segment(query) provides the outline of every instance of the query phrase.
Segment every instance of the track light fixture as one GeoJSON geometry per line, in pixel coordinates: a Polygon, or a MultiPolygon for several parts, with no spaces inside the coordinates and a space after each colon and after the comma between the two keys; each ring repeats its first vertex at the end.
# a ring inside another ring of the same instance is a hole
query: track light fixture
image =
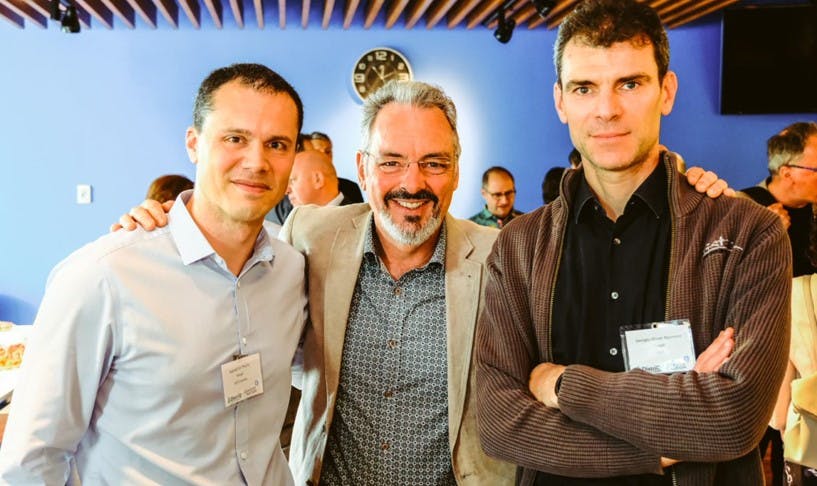
{"type": "Polygon", "coordinates": [[[74,0],[67,0],[67,4],[62,4],[60,0],[52,0],[50,7],[50,19],[61,22],[61,30],[66,33],[79,33],[81,29],[77,9],[73,1],[74,0]]]}
{"type": "Polygon", "coordinates": [[[509,42],[516,24],[515,20],[511,18],[506,18],[505,13],[505,7],[500,7],[498,11],[497,23],[497,27],[494,33],[494,37],[501,43],[505,44],[509,42]]]}
{"type": "Polygon", "coordinates": [[[506,18],[506,13],[510,11],[511,7],[517,0],[504,0],[502,4],[490,15],[481,24],[487,27],[496,21],[497,26],[493,36],[501,43],[507,43],[511,38],[513,30],[517,23],[511,18],[506,18]]]}
{"type": "Polygon", "coordinates": [[[550,14],[551,10],[555,7],[556,1],[554,0],[531,0],[539,15],[544,19],[550,14]]]}

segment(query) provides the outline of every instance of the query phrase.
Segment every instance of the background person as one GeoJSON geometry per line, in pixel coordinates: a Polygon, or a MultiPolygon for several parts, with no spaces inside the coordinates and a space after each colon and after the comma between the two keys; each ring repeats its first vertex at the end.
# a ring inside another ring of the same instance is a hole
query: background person
{"type": "Polygon", "coordinates": [[[485,202],[483,210],[468,219],[480,225],[497,228],[501,228],[517,216],[523,213],[514,208],[516,192],[514,177],[507,169],[499,166],[494,166],[483,172],[481,194],[485,202]]]}
{"type": "Polygon", "coordinates": [[[175,200],[180,193],[186,190],[193,188],[193,182],[185,176],[179,175],[163,175],[154,180],[150,185],[146,195],[146,199],[152,199],[163,203],[167,201],[175,200]]]}

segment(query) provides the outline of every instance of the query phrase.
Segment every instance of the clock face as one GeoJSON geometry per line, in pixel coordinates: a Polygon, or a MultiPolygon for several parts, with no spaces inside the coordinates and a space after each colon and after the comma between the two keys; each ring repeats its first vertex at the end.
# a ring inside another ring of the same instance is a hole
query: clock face
{"type": "Polygon", "coordinates": [[[412,79],[412,70],[404,55],[397,51],[389,48],[382,47],[371,50],[363,54],[355,65],[352,76],[352,81],[355,92],[361,100],[365,99],[368,95],[375,91],[387,82],[393,80],[407,81],[412,79]]]}

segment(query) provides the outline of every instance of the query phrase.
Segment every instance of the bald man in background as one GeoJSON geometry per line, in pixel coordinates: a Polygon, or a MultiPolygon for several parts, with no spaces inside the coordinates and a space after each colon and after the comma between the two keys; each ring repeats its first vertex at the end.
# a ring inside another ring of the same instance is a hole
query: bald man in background
{"type": "Polygon", "coordinates": [[[350,203],[339,190],[338,178],[330,157],[323,152],[316,150],[307,150],[297,154],[290,176],[287,194],[293,206],[297,207],[302,205],[313,204],[320,206],[338,206],[350,203]]]}

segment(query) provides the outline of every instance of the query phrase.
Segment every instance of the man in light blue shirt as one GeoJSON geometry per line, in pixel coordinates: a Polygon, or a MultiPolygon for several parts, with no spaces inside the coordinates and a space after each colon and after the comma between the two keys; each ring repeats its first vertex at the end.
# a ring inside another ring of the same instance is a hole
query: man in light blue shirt
{"type": "Polygon", "coordinates": [[[154,232],[117,232],[103,237],[73,253],[53,270],[36,320],[0,452],[0,482],[12,484],[66,484],[73,460],[84,484],[252,484],[287,485],[293,483],[278,438],[290,391],[290,364],[306,319],[303,257],[291,247],[271,237],[263,227],[264,215],[284,196],[303,116],[301,101],[292,87],[276,73],[261,65],[239,64],[216,70],[201,84],[186,139],[187,152],[197,169],[195,188],[182,194],[169,215],[169,226],[154,232]]]}

